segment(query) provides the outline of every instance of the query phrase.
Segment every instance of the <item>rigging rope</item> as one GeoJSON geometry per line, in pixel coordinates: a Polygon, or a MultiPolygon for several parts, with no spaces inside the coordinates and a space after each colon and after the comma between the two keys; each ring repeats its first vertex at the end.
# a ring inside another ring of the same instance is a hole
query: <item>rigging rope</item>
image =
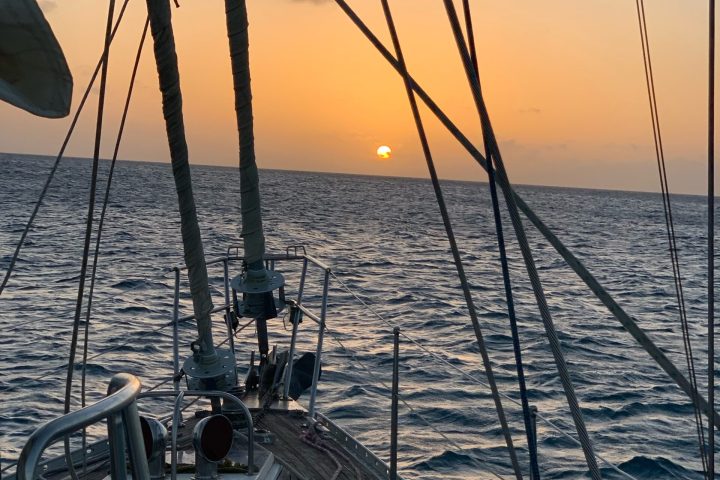
{"type": "MultiPolygon", "coordinates": [[[[637,323],[615,300],[592,274],[525,202],[500,176],[495,178],[505,193],[510,192],[519,208],[553,247],[568,265],[589,288],[596,297],[646,351],[651,357],[689,397],[693,399],[693,390],[689,382],[674,364],[637,323]]],[[[435,116],[482,168],[487,169],[487,162],[482,154],[413,78],[409,76],[413,90],[435,116]]],[[[344,0],[335,0],[342,10],[368,40],[397,72],[402,73],[399,63],[377,37],[348,5],[344,0]]],[[[701,395],[697,394],[697,399],[706,415],[714,415],[716,428],[720,425],[720,416],[701,395]]]]}
{"type": "Polygon", "coordinates": [[[96,238],[87,304],[86,310],[83,353],[81,392],[81,403],[84,408],[85,405],[85,393],[86,367],[88,348],[88,337],[97,267],[102,232],[108,205],[114,170],[116,163],[134,87],[137,72],[149,24],[149,16],[145,22],[132,71],[131,77],[124,107],[109,170],[102,207],[97,229],[96,238]]]}
{"type": "Polygon", "coordinates": [[[696,429],[703,470],[707,477],[707,461],[701,411],[697,399],[697,382],[686,310],[675,231],[674,226],[663,145],[662,140],[650,51],[649,39],[644,7],[644,0],[635,0],[643,54],[645,79],[650,109],[655,151],[662,196],[664,216],[673,274],[674,285],[678,307],[686,363],[689,375],[689,380],[693,391],[692,402],[696,429]]]}
{"type": "Polygon", "coordinates": [[[489,356],[483,337],[474,302],[466,275],[449,216],[423,124],[414,94],[411,87],[402,50],[389,6],[388,0],[381,0],[383,9],[402,74],[407,95],[430,175],[433,187],[442,218],[447,238],[449,242],[464,296],[482,358],[487,378],[490,385],[495,406],[515,475],[518,480],[523,478],[497,386],[489,356]]]}
{"type": "MultiPolygon", "coordinates": [[[[480,467],[486,469],[495,476],[501,480],[504,478],[488,466],[487,462],[484,462],[469,450],[462,447],[456,442],[448,437],[445,433],[440,430],[423,415],[416,410],[409,402],[405,400],[404,396],[398,393],[398,398],[412,414],[419,418],[430,428],[443,438],[447,443],[458,451],[465,454],[480,467]]],[[[389,392],[393,390],[382,379],[378,378],[376,374],[355,355],[354,351],[346,347],[337,335],[325,325],[325,330],[331,337],[344,351],[350,355],[351,359],[366,372],[373,381],[378,383],[389,392]]],[[[405,336],[401,330],[401,335],[405,336]]]]}
{"type": "MultiPolygon", "coordinates": [[[[114,295],[110,295],[103,297],[99,300],[93,302],[95,307],[103,304],[107,302],[116,300],[121,297],[125,296],[130,292],[145,287],[145,284],[138,284],[125,290],[121,293],[114,295]]],[[[29,325],[39,322],[47,322],[47,318],[43,317],[39,317],[39,318],[27,321],[12,329],[3,329],[3,334],[14,334],[24,329],[29,325]]],[[[53,317],[58,318],[74,312],[74,306],[73,308],[66,310],[59,314],[53,314],[53,317]]],[[[168,278],[169,271],[168,273],[153,278],[152,280],[159,280],[168,278]]]]}
{"type": "MultiPolygon", "coordinates": [[[[130,82],[122,115],[107,179],[100,217],[98,224],[90,278],[90,283],[87,301],[85,323],[84,328],[81,379],[81,408],[86,407],[86,381],[89,334],[93,297],[97,268],[102,232],[108,205],[114,170],[125,125],[140,59],[149,24],[149,16],[145,22],[132,71],[130,82]]],[[[83,460],[85,462],[87,430],[83,428],[82,442],[83,460]]]]}
{"type": "MultiPolygon", "coordinates": [[[[44,199],[68,144],[92,88],[103,63],[104,52],[97,64],[76,111],[67,133],[38,199],[22,233],[14,252],[7,270],[0,286],[0,294],[1,296],[10,278],[13,271],[21,249],[32,226],[35,218],[44,199]]],[[[111,34],[110,39],[111,43],[123,17],[129,0],[124,0],[111,34]]]]}
{"type": "MultiPolygon", "coordinates": [[[[64,408],[64,414],[69,413],[70,409],[75,358],[83,301],[92,230],[95,202],[103,120],[110,42],[112,30],[115,0],[109,0],[108,12],[103,54],[95,136],[91,181],[89,196],[83,252],[78,289],[75,315],[73,325],[65,389],[64,408]]],[[[67,434],[64,439],[66,459],[69,471],[73,480],[77,480],[77,476],[72,459],[70,448],[70,438],[67,434]]]]}
{"type": "MultiPolygon", "coordinates": [[[[489,137],[488,132],[483,132],[483,139],[488,166],[487,171],[499,252],[509,320],[513,342],[513,347],[521,401],[530,462],[531,476],[532,480],[540,480],[540,476],[538,463],[536,438],[532,431],[532,422],[528,396],[526,386],[518,328],[517,324],[510,276],[501,216],[493,166],[493,157],[489,143],[489,137]]],[[[475,75],[479,80],[479,69],[469,0],[463,0],[463,8],[469,49],[475,75]]]]}
{"type": "MultiPolygon", "coordinates": [[[[714,181],[714,116],[715,50],[715,0],[709,0],[709,22],[708,109],[708,226],[708,270],[707,274],[708,282],[707,290],[708,304],[708,403],[713,406],[715,396],[714,355],[714,269],[714,225],[715,213],[714,198],[715,194],[714,181]]],[[[708,416],[708,478],[715,479],[715,424],[713,416],[708,416]]]]}
{"type": "MultiPolygon", "coordinates": [[[[124,348],[136,342],[141,339],[156,333],[174,324],[174,321],[170,321],[150,331],[146,331],[121,344],[115,345],[108,348],[88,357],[87,361],[89,362],[114,351],[124,348]]],[[[51,375],[57,371],[68,367],[68,364],[62,364],[52,368],[43,374],[32,378],[17,386],[12,387],[8,390],[17,389],[21,389],[28,385],[43,379],[51,375]]]]}
{"type": "Polygon", "coordinates": [[[105,95],[107,80],[107,67],[109,56],[110,37],[114,10],[114,0],[109,0],[109,10],[106,28],[105,47],[103,57],[99,94],[92,171],[83,253],[76,304],[75,316],[73,324],[72,338],[70,348],[65,396],[64,412],[69,414],[71,391],[75,357],[84,293],[92,230],[94,219],[94,210],[101,142],[105,95]]]}
{"type": "MultiPolygon", "coordinates": [[[[531,251],[522,224],[514,198],[508,190],[504,190],[506,202],[536,300],[543,322],[559,375],[576,428],[591,475],[594,480],[599,480],[601,476],[593,451],[592,444],[590,440],[559,341],[552,319],[531,251]]],[[[497,172],[505,185],[510,184],[498,146],[492,128],[487,110],[482,96],[479,78],[475,76],[454,5],[452,0],[444,0],[445,6],[459,52],[463,63],[485,134],[488,138],[492,153],[497,165],[497,172]]]]}
{"type": "MultiPolygon", "coordinates": [[[[335,271],[331,271],[331,276],[339,283],[341,287],[383,323],[392,329],[396,328],[400,328],[400,334],[402,336],[421,350],[449,368],[456,371],[462,376],[474,382],[489,388],[488,384],[478,377],[464,370],[446,359],[405,332],[405,328],[401,328],[400,325],[393,323],[386,319],[370,304],[365,301],[342,280],[336,275],[335,271]]],[[[581,442],[538,412],[534,414],[551,428],[577,445],[581,446],[581,442]]],[[[634,479],[636,478],[628,474],[599,454],[595,453],[596,457],[621,475],[629,479],[634,479]]],[[[516,405],[522,407],[522,403],[514,398],[504,393],[500,392],[501,396],[516,405]]]]}

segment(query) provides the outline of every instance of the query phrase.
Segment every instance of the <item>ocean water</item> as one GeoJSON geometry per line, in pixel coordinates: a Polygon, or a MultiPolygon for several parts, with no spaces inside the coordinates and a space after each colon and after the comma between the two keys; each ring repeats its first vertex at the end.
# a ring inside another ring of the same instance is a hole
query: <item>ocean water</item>
{"type": "MultiPolygon", "coordinates": [[[[319,408],[385,459],[389,458],[389,425],[392,334],[388,322],[457,367],[485,381],[484,372],[430,183],[426,180],[262,170],[263,208],[268,250],[283,252],[288,245],[304,245],[308,252],[331,265],[337,278],[331,281],[328,323],[319,408]],[[343,287],[343,283],[372,307],[364,307],[343,287]]],[[[538,268],[596,453],[639,479],[702,478],[692,410],[689,401],[562,261],[552,247],[525,222],[538,268]]],[[[173,266],[182,262],[177,202],[168,164],[121,162],[117,165],[102,243],[90,330],[88,401],[100,399],[113,372],[128,371],[140,376],[147,389],[172,373],[170,328],[160,328],[172,318],[173,266]]],[[[0,451],[4,464],[17,457],[26,437],[45,421],[61,413],[67,356],[80,266],[90,171],[89,160],[64,160],[21,254],[14,276],[0,299],[0,451]]],[[[658,194],[519,186],[521,195],[679,367],[686,372],[661,204],[658,194]]],[[[401,345],[400,393],[413,410],[401,405],[399,463],[404,478],[451,479],[491,478],[492,471],[511,478],[509,460],[488,388],[458,374],[406,340],[401,345]]],[[[519,399],[489,194],[487,184],[445,181],[443,186],[501,392],[519,399]]],[[[506,218],[506,237],[531,404],[560,429],[574,435],[574,429],[517,245],[506,218]]],[[[691,333],[701,388],[706,391],[705,201],[701,197],[674,196],[673,204],[691,333]]],[[[215,259],[240,242],[239,184],[235,168],[193,167],[193,179],[206,256],[215,259]]],[[[52,163],[49,158],[0,154],[0,269],[3,273],[52,163]]],[[[542,478],[588,478],[580,448],[546,423],[538,421],[538,444],[542,478]]],[[[520,407],[503,400],[521,462],[528,465],[520,407]]],[[[307,304],[317,309],[322,275],[313,270],[306,291],[307,304]]],[[[318,329],[307,320],[301,327],[299,351],[312,350],[318,329]]],[[[217,306],[222,303],[222,268],[217,263],[209,270],[217,306]]],[[[255,340],[250,333],[236,345],[243,370],[255,340]]],[[[289,337],[283,320],[270,321],[271,340],[284,341],[289,337]]],[[[297,291],[298,266],[282,264],[290,293],[297,291]]],[[[192,327],[182,329],[182,353],[193,336],[192,327]]],[[[187,293],[182,298],[182,314],[191,313],[187,293]]],[[[601,463],[605,478],[621,477],[601,463]]],[[[101,192],[109,163],[101,163],[101,192]]],[[[222,338],[221,318],[217,318],[216,339],[222,338]]],[[[80,403],[77,387],[74,408],[80,403]]]]}

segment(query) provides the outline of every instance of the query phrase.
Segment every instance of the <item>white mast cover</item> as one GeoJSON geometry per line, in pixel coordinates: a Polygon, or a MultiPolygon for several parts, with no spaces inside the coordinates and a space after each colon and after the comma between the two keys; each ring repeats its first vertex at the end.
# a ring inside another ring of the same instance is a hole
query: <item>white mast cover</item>
{"type": "Polygon", "coordinates": [[[0,99],[36,115],[51,118],[65,117],[69,112],[72,95],[72,77],[61,48],[35,0],[0,0],[0,99]]]}

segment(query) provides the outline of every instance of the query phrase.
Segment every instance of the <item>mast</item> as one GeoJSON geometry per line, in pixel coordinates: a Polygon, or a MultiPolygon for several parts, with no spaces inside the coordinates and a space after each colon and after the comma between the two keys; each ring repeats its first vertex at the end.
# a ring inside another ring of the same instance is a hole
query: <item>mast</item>
{"type": "Polygon", "coordinates": [[[237,127],[239,132],[239,165],[241,196],[242,237],[243,241],[246,270],[243,275],[236,277],[233,281],[233,287],[244,294],[243,316],[255,318],[257,327],[261,366],[266,363],[269,350],[266,320],[277,316],[277,309],[273,298],[272,291],[282,286],[284,281],[280,273],[267,271],[264,265],[265,241],[262,222],[258,171],[255,158],[251,85],[249,59],[249,42],[247,9],[245,0],[225,0],[226,18],[232,69],[237,127]]]}
{"type": "Polygon", "coordinates": [[[213,342],[210,315],[213,306],[208,287],[208,275],[192,189],[187,146],[184,128],[179,74],[172,27],[169,0],[146,0],[154,44],[154,51],[162,96],[162,103],[181,218],[181,229],[185,261],[187,268],[198,332],[198,340],[193,343],[193,358],[196,363],[206,365],[218,364],[218,359],[213,342]]]}

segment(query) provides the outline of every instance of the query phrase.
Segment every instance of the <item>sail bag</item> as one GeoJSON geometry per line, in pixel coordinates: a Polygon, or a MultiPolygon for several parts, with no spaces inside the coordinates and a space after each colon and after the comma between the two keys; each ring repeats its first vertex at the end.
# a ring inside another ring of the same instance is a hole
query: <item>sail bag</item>
{"type": "Polygon", "coordinates": [[[0,0],[0,99],[36,115],[51,118],[64,117],[69,113],[73,83],[71,74],[61,48],[35,0],[0,0]]]}

